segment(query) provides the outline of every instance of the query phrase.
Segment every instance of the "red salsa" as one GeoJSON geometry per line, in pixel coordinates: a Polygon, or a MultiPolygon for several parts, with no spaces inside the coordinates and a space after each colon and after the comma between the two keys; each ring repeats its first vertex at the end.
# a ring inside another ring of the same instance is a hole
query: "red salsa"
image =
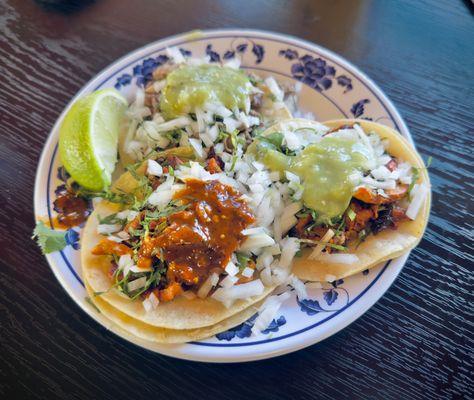
{"type": "Polygon", "coordinates": [[[193,179],[186,181],[186,187],[175,195],[175,199],[179,200],[188,205],[187,209],[170,215],[167,219],[168,226],[157,237],[149,238],[140,251],[140,257],[150,257],[157,248],[161,249],[164,260],[168,263],[167,278],[169,282],[175,281],[189,285],[196,285],[202,283],[213,270],[222,272],[229,261],[232,254],[239,246],[243,239],[241,231],[255,221],[254,217],[248,206],[241,198],[241,194],[231,187],[216,181],[202,181],[193,179]]]}

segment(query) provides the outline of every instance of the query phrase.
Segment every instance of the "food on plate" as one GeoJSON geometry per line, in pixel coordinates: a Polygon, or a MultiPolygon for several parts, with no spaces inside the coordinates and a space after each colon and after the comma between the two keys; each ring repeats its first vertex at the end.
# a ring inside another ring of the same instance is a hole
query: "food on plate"
{"type": "MultiPolygon", "coordinates": [[[[92,93],[73,104],[61,125],[59,151],[64,167],[54,203],[56,227],[69,228],[86,223],[81,235],[81,265],[86,288],[92,302],[104,315],[126,332],[147,340],[163,343],[178,343],[205,338],[233,327],[253,316],[252,334],[259,334],[270,325],[293,289],[299,301],[308,299],[306,281],[332,281],[352,275],[407,252],[418,244],[427,224],[430,202],[429,179],[423,162],[413,147],[391,128],[365,120],[336,120],[323,123],[291,116],[298,88],[277,83],[271,76],[263,79],[240,68],[238,59],[222,63],[186,57],[177,49],[168,49],[168,62],[156,69],[136,92],[130,106],[118,91],[107,89],[92,93]],[[118,152],[121,164],[116,166],[118,152]]],[[[51,230],[40,222],[34,232],[45,253],[58,251],[69,243],[71,231],[51,230]]]]}
{"type": "Polygon", "coordinates": [[[77,100],[71,107],[64,118],[60,127],[59,146],[59,152],[61,160],[68,172],[77,183],[88,190],[100,191],[109,187],[111,183],[111,177],[117,161],[117,153],[119,130],[127,104],[126,100],[116,89],[105,89],[97,91],[77,100]]]}
{"type": "Polygon", "coordinates": [[[256,131],[280,119],[290,118],[291,114],[284,101],[293,99],[294,88],[288,87],[284,91],[272,76],[263,79],[240,68],[240,62],[236,59],[223,63],[210,62],[209,58],[186,58],[176,49],[168,49],[169,62],[157,68],[143,90],[138,89],[134,101],[127,111],[120,138],[120,156],[122,163],[126,165],[146,158],[154,150],[160,150],[177,146],[192,146],[197,158],[205,158],[210,148],[231,147],[233,141],[251,142],[256,131]]]}
{"type": "Polygon", "coordinates": [[[271,171],[279,173],[282,182],[287,182],[294,202],[283,211],[281,224],[288,232],[289,236],[298,238],[302,246],[301,256],[294,261],[293,273],[301,279],[316,281],[330,281],[348,276],[372,267],[383,261],[397,257],[415,247],[421,239],[428,220],[430,201],[429,177],[423,162],[413,147],[393,129],[366,120],[337,120],[321,123],[300,119],[293,119],[280,122],[268,129],[249,149],[271,171]]]}

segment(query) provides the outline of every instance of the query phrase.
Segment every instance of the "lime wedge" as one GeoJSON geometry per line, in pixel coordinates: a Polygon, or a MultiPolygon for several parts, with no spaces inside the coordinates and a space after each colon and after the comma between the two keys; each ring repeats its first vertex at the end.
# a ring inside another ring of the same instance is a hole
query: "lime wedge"
{"type": "Polygon", "coordinates": [[[69,110],[60,126],[59,141],[59,152],[61,160],[66,169],[74,180],[85,188],[94,191],[100,191],[106,189],[111,183],[111,176],[117,161],[117,151],[120,126],[127,106],[127,101],[116,89],[104,89],[92,93],[76,101],[69,110]]]}

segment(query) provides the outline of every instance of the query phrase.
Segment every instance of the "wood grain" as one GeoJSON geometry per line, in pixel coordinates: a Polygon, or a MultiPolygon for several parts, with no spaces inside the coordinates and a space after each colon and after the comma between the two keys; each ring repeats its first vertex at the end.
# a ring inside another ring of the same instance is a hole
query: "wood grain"
{"type": "Polygon", "coordinates": [[[198,399],[269,398],[374,399],[450,399],[473,398],[473,240],[473,231],[474,65],[474,22],[468,1],[367,1],[199,0],[195,1],[103,0],[81,2],[16,0],[0,1],[0,111],[1,118],[0,151],[0,323],[0,394],[2,398],[62,399],[183,398],[198,399]],[[237,27],[273,30],[302,37],[338,52],[369,74],[395,103],[408,123],[423,158],[434,157],[430,169],[434,198],[429,227],[425,237],[390,290],[372,309],[348,328],[321,343],[290,355],[264,361],[237,365],[211,365],[174,360],[134,347],[108,332],[79,310],[54,278],[44,258],[30,240],[33,223],[32,201],[34,177],[41,148],[56,118],[70,98],[99,70],[133,49],[154,40],[194,28],[237,27]]]}

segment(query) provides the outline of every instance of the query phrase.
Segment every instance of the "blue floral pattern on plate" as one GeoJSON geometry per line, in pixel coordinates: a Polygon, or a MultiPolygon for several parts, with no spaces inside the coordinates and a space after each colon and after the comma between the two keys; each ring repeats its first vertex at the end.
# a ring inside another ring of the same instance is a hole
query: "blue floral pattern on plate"
{"type": "Polygon", "coordinates": [[[365,111],[365,107],[363,107],[371,101],[368,99],[363,99],[359,101],[355,103],[354,103],[350,111],[353,114],[354,118],[358,118],[362,116],[363,115],[365,111]]]}
{"type": "Polygon", "coordinates": [[[328,64],[327,61],[321,58],[306,54],[300,57],[297,50],[290,48],[279,50],[279,55],[291,61],[297,60],[291,67],[291,72],[293,77],[318,91],[323,91],[332,88],[334,77],[339,85],[345,88],[344,94],[353,89],[352,82],[350,78],[343,74],[336,77],[336,68],[332,65],[328,64]]]}

